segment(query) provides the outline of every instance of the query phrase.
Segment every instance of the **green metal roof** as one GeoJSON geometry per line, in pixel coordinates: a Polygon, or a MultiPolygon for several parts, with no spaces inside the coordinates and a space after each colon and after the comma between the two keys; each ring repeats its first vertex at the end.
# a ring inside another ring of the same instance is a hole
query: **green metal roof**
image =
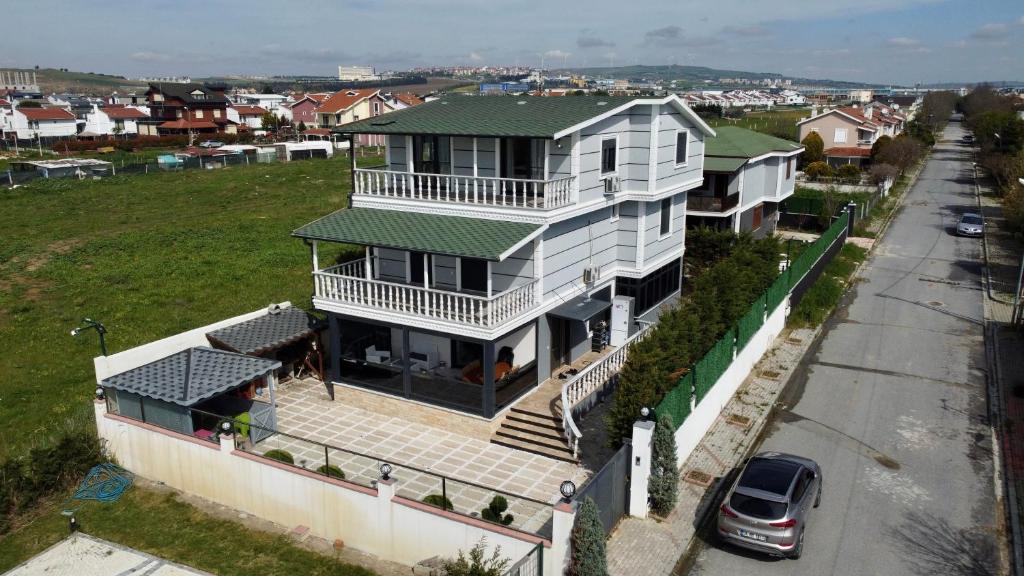
{"type": "Polygon", "coordinates": [[[705,139],[705,157],[731,157],[748,159],[764,155],[773,152],[793,152],[804,148],[798,143],[735,126],[722,126],[715,129],[717,136],[705,139]]]}
{"type": "Polygon", "coordinates": [[[304,226],[293,232],[294,236],[308,239],[392,248],[497,261],[510,250],[539,230],[541,225],[501,220],[492,220],[411,212],[365,208],[351,208],[337,211],[304,226]]]}
{"type": "Polygon", "coordinates": [[[553,138],[556,133],[602,114],[638,98],[632,97],[585,96],[542,97],[538,96],[475,96],[452,94],[422,105],[339,126],[333,131],[341,133],[396,134],[429,134],[471,136],[553,138]]]}
{"type": "Polygon", "coordinates": [[[741,167],[748,160],[747,158],[727,157],[719,157],[705,156],[703,170],[706,172],[726,172],[730,173],[735,171],[741,167]]]}

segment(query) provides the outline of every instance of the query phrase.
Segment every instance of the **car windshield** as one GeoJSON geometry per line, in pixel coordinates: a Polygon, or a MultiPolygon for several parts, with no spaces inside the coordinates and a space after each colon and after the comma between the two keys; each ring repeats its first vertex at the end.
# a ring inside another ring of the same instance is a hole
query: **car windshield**
{"type": "Polygon", "coordinates": [[[962,219],[962,223],[966,224],[975,225],[982,225],[982,218],[975,216],[964,216],[962,219]]]}
{"type": "Polygon", "coordinates": [[[767,500],[738,493],[734,493],[730,501],[730,507],[734,510],[742,514],[753,517],[763,519],[777,519],[785,516],[787,509],[787,504],[783,502],[776,502],[767,500]]]}

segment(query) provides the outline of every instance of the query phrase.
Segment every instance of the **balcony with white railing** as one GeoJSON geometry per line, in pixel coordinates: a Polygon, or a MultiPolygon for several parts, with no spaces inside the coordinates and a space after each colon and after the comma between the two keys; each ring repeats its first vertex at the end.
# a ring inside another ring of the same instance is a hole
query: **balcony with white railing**
{"type": "Polygon", "coordinates": [[[372,197],[402,199],[495,207],[524,208],[534,210],[549,210],[569,205],[573,200],[573,176],[545,180],[483,177],[446,174],[411,173],[380,169],[357,168],[355,172],[354,193],[355,197],[372,197]]]}
{"type": "Polygon", "coordinates": [[[418,285],[368,278],[366,274],[366,262],[362,260],[356,260],[314,272],[315,298],[322,301],[391,313],[414,316],[481,329],[492,329],[518,317],[536,307],[539,303],[535,279],[491,296],[485,296],[425,287],[418,285]]]}
{"type": "Polygon", "coordinates": [[[562,420],[565,437],[574,458],[578,457],[579,445],[582,434],[575,422],[574,409],[579,403],[595,392],[609,385],[613,377],[617,375],[626,361],[630,347],[648,336],[654,323],[641,323],[640,329],[626,340],[622,345],[588,366],[563,384],[561,392],[562,420]]]}

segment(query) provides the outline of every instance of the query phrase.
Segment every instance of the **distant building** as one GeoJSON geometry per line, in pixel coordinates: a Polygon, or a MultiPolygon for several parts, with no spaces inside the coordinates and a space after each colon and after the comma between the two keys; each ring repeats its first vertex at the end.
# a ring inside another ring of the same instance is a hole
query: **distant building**
{"type": "Polygon", "coordinates": [[[4,130],[15,132],[18,139],[52,138],[69,137],[75,136],[77,132],[77,120],[73,114],[64,108],[13,108],[8,126],[4,130]]]}
{"type": "Polygon", "coordinates": [[[110,105],[101,107],[94,105],[92,111],[86,115],[84,127],[79,136],[100,136],[120,134],[138,134],[138,121],[149,118],[148,110],[128,106],[110,105]]]}
{"type": "Polygon", "coordinates": [[[338,66],[338,77],[340,81],[368,81],[378,79],[372,66],[338,66]]]}
{"type": "Polygon", "coordinates": [[[869,89],[855,89],[849,91],[849,99],[855,103],[865,104],[871,102],[874,95],[873,91],[869,89]]]}
{"type": "Polygon", "coordinates": [[[510,93],[517,94],[527,92],[531,89],[529,83],[517,82],[503,82],[501,83],[484,83],[480,84],[480,94],[491,94],[510,93]]]}
{"type": "Polygon", "coordinates": [[[139,133],[152,135],[209,133],[223,132],[236,133],[236,123],[227,117],[228,100],[223,86],[173,83],[169,84],[152,83],[146,93],[147,102],[150,112],[150,119],[139,122],[139,133]]]}

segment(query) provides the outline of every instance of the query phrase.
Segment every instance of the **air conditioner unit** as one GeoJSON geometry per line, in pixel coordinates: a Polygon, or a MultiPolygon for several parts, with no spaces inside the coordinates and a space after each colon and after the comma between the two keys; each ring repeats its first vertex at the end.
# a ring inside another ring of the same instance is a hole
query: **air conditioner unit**
{"type": "Polygon", "coordinates": [[[613,194],[618,193],[621,189],[621,179],[617,176],[610,176],[604,180],[604,194],[613,194]]]}
{"type": "Polygon", "coordinates": [[[596,266],[593,266],[585,268],[583,276],[583,281],[588,284],[596,282],[598,280],[600,273],[600,267],[596,266]]]}

